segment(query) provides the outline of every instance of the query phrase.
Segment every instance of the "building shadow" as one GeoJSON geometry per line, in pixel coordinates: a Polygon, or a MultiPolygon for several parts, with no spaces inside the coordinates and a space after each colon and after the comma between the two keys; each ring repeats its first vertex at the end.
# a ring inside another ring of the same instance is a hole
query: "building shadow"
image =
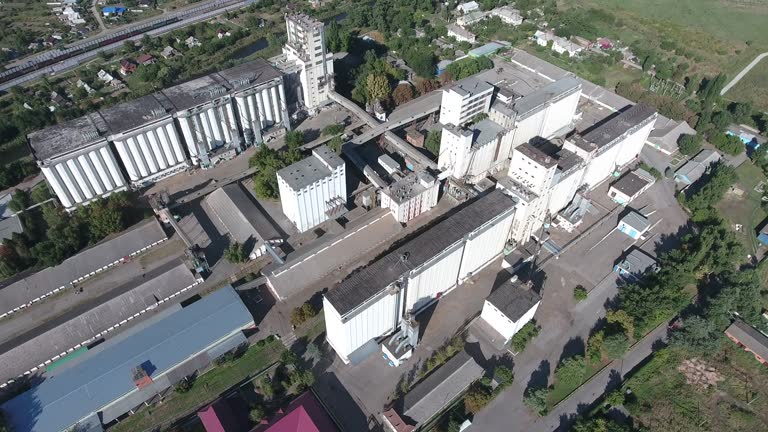
{"type": "Polygon", "coordinates": [[[369,431],[369,419],[360,407],[333,372],[326,372],[318,376],[313,388],[318,395],[329,409],[333,418],[344,431],[369,431]]]}

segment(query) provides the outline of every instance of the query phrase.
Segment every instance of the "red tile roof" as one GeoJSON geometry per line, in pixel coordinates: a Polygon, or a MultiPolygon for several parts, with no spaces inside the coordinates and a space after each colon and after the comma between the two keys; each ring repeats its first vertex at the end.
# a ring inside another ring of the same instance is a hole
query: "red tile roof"
{"type": "Polygon", "coordinates": [[[256,427],[250,432],[339,432],[333,421],[311,392],[307,391],[296,399],[284,410],[284,414],[280,412],[267,424],[263,424],[256,427]]]}

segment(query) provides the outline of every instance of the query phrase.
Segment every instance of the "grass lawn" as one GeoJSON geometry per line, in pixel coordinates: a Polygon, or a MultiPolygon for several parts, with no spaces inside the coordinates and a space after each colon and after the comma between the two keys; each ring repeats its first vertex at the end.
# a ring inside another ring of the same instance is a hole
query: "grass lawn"
{"type": "Polygon", "coordinates": [[[661,351],[626,382],[623,388],[631,390],[631,395],[625,405],[632,415],[651,431],[699,432],[704,431],[748,431],[767,430],[768,418],[765,413],[768,408],[768,370],[747,353],[743,351],[726,338],[719,351],[702,359],[723,378],[714,387],[704,388],[688,384],[686,378],[678,368],[682,361],[692,356],[678,350],[670,349],[661,351]]]}
{"type": "Polygon", "coordinates": [[[593,364],[588,362],[584,370],[584,374],[580,383],[561,383],[556,380],[552,387],[547,399],[548,405],[550,409],[569,396],[572,392],[578,388],[606,365],[611,362],[606,360],[599,364],[593,364]]]}
{"type": "Polygon", "coordinates": [[[751,70],[733,87],[724,95],[725,98],[736,101],[752,101],[756,109],[768,111],[768,58],[764,58],[751,70]]]}
{"type": "Polygon", "coordinates": [[[729,192],[717,206],[723,217],[733,224],[740,224],[744,227],[736,233],[745,246],[748,253],[755,254],[759,245],[756,239],[756,229],[766,217],[766,213],[761,206],[761,194],[754,190],[758,183],[766,180],[761,170],[750,162],[746,161],[737,168],[738,182],[736,186],[745,192],[740,196],[729,192]]]}
{"type": "Polygon", "coordinates": [[[228,364],[214,368],[196,379],[192,388],[187,393],[179,393],[173,392],[159,405],[145,408],[111,428],[110,432],[140,432],[158,425],[165,425],[169,422],[193,411],[205,404],[215,399],[224,392],[245,379],[253,376],[277,360],[285,349],[281,342],[276,339],[262,347],[252,346],[239,358],[228,364]]]}

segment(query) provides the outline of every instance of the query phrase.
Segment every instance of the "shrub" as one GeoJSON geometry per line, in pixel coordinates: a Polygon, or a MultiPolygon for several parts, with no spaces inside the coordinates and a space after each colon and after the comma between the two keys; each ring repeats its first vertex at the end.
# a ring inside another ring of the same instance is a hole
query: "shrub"
{"type": "Polygon", "coordinates": [[[333,124],[325,127],[322,131],[322,135],[327,136],[333,135],[337,135],[343,133],[345,129],[344,125],[340,124],[333,124]]]}
{"type": "Polygon", "coordinates": [[[657,169],[651,166],[644,162],[641,162],[639,165],[640,168],[646,171],[653,176],[656,180],[660,180],[662,177],[662,173],[657,169]]]}
{"type": "Polygon", "coordinates": [[[698,153],[701,148],[702,144],[702,139],[701,135],[694,135],[682,134],[678,139],[678,147],[681,153],[689,156],[698,153]]]}
{"type": "Polygon", "coordinates": [[[577,285],[574,289],[574,299],[578,302],[580,302],[588,298],[588,293],[586,289],[581,285],[577,285]]]}
{"type": "Polygon", "coordinates": [[[275,393],[275,389],[272,382],[268,377],[264,377],[260,382],[260,386],[261,392],[264,397],[269,399],[273,397],[275,393]]]}
{"type": "Polygon", "coordinates": [[[232,242],[227,248],[224,253],[224,258],[231,263],[236,264],[244,263],[248,259],[248,255],[245,250],[242,244],[238,242],[232,242]]]}
{"type": "Polygon", "coordinates": [[[589,337],[587,345],[586,354],[590,362],[594,364],[599,364],[602,359],[602,350],[604,342],[604,331],[600,331],[589,337]]]}
{"type": "Polygon", "coordinates": [[[494,371],[494,374],[499,382],[499,386],[498,389],[500,390],[507,387],[513,383],[514,377],[512,370],[507,367],[503,366],[497,366],[494,371]]]}
{"type": "Polygon", "coordinates": [[[583,356],[575,356],[563,360],[555,371],[555,375],[558,382],[565,385],[575,386],[581,383],[584,377],[586,369],[585,360],[583,356]]]}
{"type": "Polygon", "coordinates": [[[250,409],[249,416],[250,420],[255,423],[259,423],[265,416],[265,410],[260,406],[257,405],[250,409]]]}
{"type": "Polygon", "coordinates": [[[474,414],[476,414],[485,407],[492,398],[490,387],[482,384],[483,383],[475,383],[466,394],[464,399],[464,403],[466,410],[474,414]]]}
{"type": "Polygon", "coordinates": [[[510,344],[515,352],[519,353],[523,351],[529,342],[539,334],[540,328],[534,323],[536,322],[531,321],[523,326],[511,339],[510,344]]]}
{"type": "Polygon", "coordinates": [[[175,392],[181,394],[187,393],[192,387],[192,382],[186,378],[176,384],[175,388],[175,392]]]}
{"type": "Polygon", "coordinates": [[[291,314],[291,323],[295,326],[299,326],[317,315],[318,311],[312,304],[306,302],[293,310],[291,314]]]}
{"type": "Polygon", "coordinates": [[[548,411],[547,398],[549,394],[549,390],[546,388],[541,388],[537,389],[529,389],[525,392],[523,401],[526,406],[540,416],[546,415],[548,411]]]}

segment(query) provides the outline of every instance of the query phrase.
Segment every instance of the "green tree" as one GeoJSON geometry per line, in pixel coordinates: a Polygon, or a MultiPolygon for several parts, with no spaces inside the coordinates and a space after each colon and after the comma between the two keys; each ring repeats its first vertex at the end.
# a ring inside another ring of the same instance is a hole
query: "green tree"
{"type": "Polygon", "coordinates": [[[548,411],[547,399],[550,391],[546,388],[540,388],[538,389],[529,389],[525,392],[523,401],[524,405],[540,416],[546,415],[548,411]]]}
{"type": "Polygon", "coordinates": [[[389,94],[389,83],[387,79],[384,75],[370,74],[367,79],[366,87],[368,94],[368,101],[385,100],[389,94]]]}
{"type": "Polygon", "coordinates": [[[603,345],[605,336],[605,332],[601,330],[590,336],[587,343],[586,354],[587,357],[592,364],[600,364],[602,360],[603,345]]]}
{"type": "Polygon", "coordinates": [[[581,285],[576,285],[578,286],[574,287],[573,293],[574,299],[578,302],[580,302],[587,299],[588,297],[588,293],[586,289],[586,288],[581,285]]]}
{"type": "Polygon", "coordinates": [[[699,354],[703,354],[716,352],[720,349],[722,331],[716,328],[713,322],[698,316],[693,316],[685,319],[683,327],[674,330],[670,336],[670,345],[681,347],[692,353],[699,354]]]}
{"type": "Polygon", "coordinates": [[[92,240],[99,240],[112,233],[116,233],[122,231],[124,227],[123,213],[121,208],[115,205],[110,204],[106,199],[90,204],[88,218],[89,222],[88,224],[92,240]]]}
{"type": "Polygon", "coordinates": [[[338,135],[343,133],[346,127],[342,124],[333,124],[326,126],[322,131],[322,135],[325,136],[338,135]]]}
{"type": "Polygon", "coordinates": [[[678,145],[680,152],[686,155],[693,155],[699,152],[702,146],[702,139],[701,135],[694,135],[682,134],[678,139],[678,145]]]}
{"type": "Polygon", "coordinates": [[[536,326],[535,322],[528,322],[511,338],[510,344],[515,352],[522,352],[530,341],[537,336],[540,330],[538,326],[536,326]]]}
{"type": "Polygon", "coordinates": [[[261,392],[265,399],[271,399],[275,393],[275,389],[273,383],[269,378],[265,376],[265,377],[261,379],[259,387],[261,390],[261,392]]]}
{"type": "Polygon", "coordinates": [[[286,134],[285,139],[286,144],[289,149],[292,149],[300,147],[305,143],[305,138],[303,132],[298,130],[292,130],[286,134]]]}
{"type": "Polygon", "coordinates": [[[317,315],[318,311],[311,303],[306,302],[298,307],[294,308],[291,314],[291,323],[295,326],[299,326],[317,315]]]}
{"type": "Polygon", "coordinates": [[[11,210],[15,212],[19,212],[23,211],[32,205],[32,200],[28,191],[20,189],[14,192],[11,199],[8,204],[8,206],[11,210]]]}
{"type": "Polygon", "coordinates": [[[586,371],[585,361],[583,356],[574,356],[569,358],[563,359],[555,371],[555,376],[558,382],[567,386],[578,386],[582,381],[586,371]]]}
{"type": "Polygon", "coordinates": [[[439,157],[440,152],[441,132],[440,130],[436,131],[429,131],[425,140],[425,148],[436,157],[439,157]]]}
{"type": "Polygon", "coordinates": [[[303,370],[295,369],[289,377],[290,385],[300,392],[305,390],[313,385],[315,381],[315,377],[313,373],[309,370],[303,370]]]}
{"type": "Polygon", "coordinates": [[[232,242],[227,248],[224,253],[224,258],[231,263],[238,264],[246,262],[248,259],[248,255],[244,247],[241,243],[237,242],[232,242]]]}
{"type": "Polygon", "coordinates": [[[335,136],[328,142],[328,146],[332,151],[336,153],[340,153],[343,142],[341,136],[335,136]]]}
{"type": "Polygon", "coordinates": [[[629,337],[634,334],[634,320],[626,311],[622,310],[613,310],[606,313],[606,321],[608,325],[616,325],[620,327],[621,331],[629,337]]]}
{"type": "Polygon", "coordinates": [[[257,423],[261,422],[261,420],[265,418],[265,412],[264,408],[259,405],[254,405],[251,409],[249,413],[249,417],[252,422],[257,423]]]}
{"type": "Polygon", "coordinates": [[[615,333],[605,336],[603,343],[603,350],[608,358],[613,359],[621,358],[625,353],[629,346],[629,342],[627,336],[622,332],[615,333]]]}
{"type": "Polygon", "coordinates": [[[464,398],[465,409],[469,412],[476,414],[486,406],[488,402],[492,399],[491,387],[481,382],[477,382],[471,386],[464,398]]]}
{"type": "Polygon", "coordinates": [[[502,389],[507,387],[513,383],[514,377],[513,371],[509,368],[505,366],[497,366],[494,370],[494,374],[498,381],[499,381],[499,385],[502,389]]]}
{"type": "Polygon", "coordinates": [[[393,92],[392,97],[394,101],[395,105],[400,105],[410,101],[413,99],[414,95],[413,87],[408,83],[402,83],[397,86],[393,92]]]}

